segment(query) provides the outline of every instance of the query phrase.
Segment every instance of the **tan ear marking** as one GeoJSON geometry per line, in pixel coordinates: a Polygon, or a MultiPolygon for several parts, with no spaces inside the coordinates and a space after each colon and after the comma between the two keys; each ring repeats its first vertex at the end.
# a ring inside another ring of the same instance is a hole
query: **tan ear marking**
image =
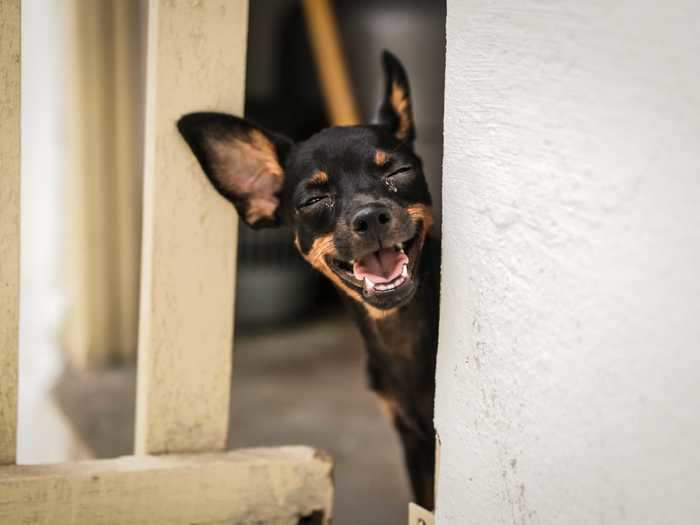
{"type": "Polygon", "coordinates": [[[397,137],[402,140],[408,137],[412,124],[412,120],[410,102],[407,96],[406,91],[395,79],[392,83],[391,95],[390,98],[391,104],[399,119],[399,125],[396,134],[397,137]]]}
{"type": "Polygon", "coordinates": [[[262,219],[273,219],[279,203],[276,195],[282,187],[283,177],[283,170],[279,163],[274,145],[261,133],[256,130],[251,130],[246,141],[231,135],[211,142],[209,146],[213,154],[214,165],[217,171],[225,175],[218,179],[225,190],[248,202],[245,214],[246,221],[253,224],[262,219]],[[240,173],[252,173],[256,175],[248,177],[240,177],[240,173]]]}

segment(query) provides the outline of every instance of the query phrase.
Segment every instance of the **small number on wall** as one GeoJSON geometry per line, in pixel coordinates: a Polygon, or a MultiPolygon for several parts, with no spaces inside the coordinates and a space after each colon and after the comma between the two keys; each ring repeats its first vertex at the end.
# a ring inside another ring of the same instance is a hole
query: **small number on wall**
{"type": "Polygon", "coordinates": [[[434,525],[434,518],[433,514],[422,507],[413,503],[409,503],[409,525],[434,525]]]}

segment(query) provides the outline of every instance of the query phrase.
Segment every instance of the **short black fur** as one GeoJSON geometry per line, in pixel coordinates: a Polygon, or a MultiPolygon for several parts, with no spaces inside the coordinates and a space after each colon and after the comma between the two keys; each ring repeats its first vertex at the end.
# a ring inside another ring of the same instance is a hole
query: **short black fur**
{"type": "Polygon", "coordinates": [[[380,397],[401,439],[410,479],[417,503],[432,509],[435,460],[435,435],[433,425],[433,407],[438,321],[440,246],[431,233],[432,219],[431,200],[421,161],[414,149],[415,131],[407,74],[397,58],[385,51],[382,58],[386,88],[375,125],[327,128],[298,144],[246,120],[218,113],[195,113],[184,116],[177,126],[216,189],[234,204],[245,221],[253,227],[272,226],[282,223],[293,225],[296,246],[309,263],[333,281],[340,290],[364,338],[367,350],[367,370],[370,388],[380,397]]]}

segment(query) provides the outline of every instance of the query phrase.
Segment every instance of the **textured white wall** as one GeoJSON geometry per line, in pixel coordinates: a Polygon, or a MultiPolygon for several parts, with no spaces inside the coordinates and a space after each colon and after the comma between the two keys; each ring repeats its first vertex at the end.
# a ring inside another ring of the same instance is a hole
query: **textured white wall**
{"type": "Polygon", "coordinates": [[[437,516],[440,524],[696,524],[700,522],[700,11],[697,1],[620,1],[448,0],[444,189],[443,293],[436,422],[442,443],[437,516]]]}

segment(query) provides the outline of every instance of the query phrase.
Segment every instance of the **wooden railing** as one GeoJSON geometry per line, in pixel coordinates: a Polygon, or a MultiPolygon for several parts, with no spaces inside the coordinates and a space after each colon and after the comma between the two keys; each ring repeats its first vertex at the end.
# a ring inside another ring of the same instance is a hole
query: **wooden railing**
{"type": "Polygon", "coordinates": [[[39,523],[58,525],[144,524],[329,523],[332,509],[332,463],[324,453],[305,447],[224,451],[227,436],[232,359],[236,224],[233,209],[219,198],[201,174],[174,127],[177,117],[189,111],[205,109],[242,112],[247,18],[247,0],[150,0],[149,16],[144,206],[137,399],[136,455],[117,459],[37,466],[16,465],[18,316],[19,293],[20,89],[20,0],[0,0],[0,261],[0,524],[39,523]]]}

